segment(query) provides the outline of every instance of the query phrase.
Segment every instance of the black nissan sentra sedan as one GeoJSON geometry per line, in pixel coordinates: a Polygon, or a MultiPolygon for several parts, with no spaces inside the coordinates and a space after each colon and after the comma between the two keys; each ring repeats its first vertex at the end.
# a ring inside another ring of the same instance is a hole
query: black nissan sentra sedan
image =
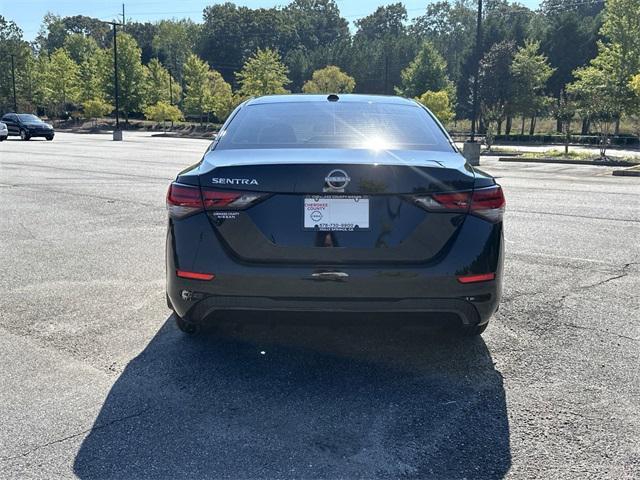
{"type": "Polygon", "coordinates": [[[502,285],[504,196],[493,178],[467,164],[440,123],[426,108],[411,100],[396,97],[353,95],[282,95],[249,99],[234,110],[200,162],[180,172],[169,188],[166,198],[169,218],[166,247],[167,301],[181,330],[193,334],[206,321],[225,311],[291,311],[304,312],[390,312],[401,322],[403,313],[411,312],[426,320],[435,316],[451,320],[464,335],[482,334],[499,303],[502,285]]]}

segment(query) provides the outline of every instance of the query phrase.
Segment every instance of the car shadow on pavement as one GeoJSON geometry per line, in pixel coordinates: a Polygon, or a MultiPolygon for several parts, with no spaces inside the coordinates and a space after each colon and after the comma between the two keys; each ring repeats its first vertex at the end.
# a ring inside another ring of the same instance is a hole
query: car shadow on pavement
{"type": "Polygon", "coordinates": [[[191,339],[178,331],[170,317],[143,351],[128,364],[111,389],[88,436],[84,440],[75,458],[74,471],[82,479],[167,477],[248,478],[503,478],[511,464],[508,420],[502,379],[482,338],[457,339],[439,330],[393,329],[383,322],[352,325],[347,321],[338,327],[297,324],[293,322],[246,324],[239,330],[231,324],[191,339]]]}

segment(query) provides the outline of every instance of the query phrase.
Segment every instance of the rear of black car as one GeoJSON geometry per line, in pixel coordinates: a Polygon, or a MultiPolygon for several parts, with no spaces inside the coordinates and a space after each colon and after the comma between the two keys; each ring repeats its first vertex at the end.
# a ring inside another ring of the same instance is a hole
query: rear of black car
{"type": "Polygon", "coordinates": [[[167,240],[167,296],[182,329],[190,331],[203,321],[227,310],[420,313],[451,314],[471,333],[481,333],[500,300],[503,250],[502,221],[504,202],[501,189],[492,178],[468,166],[437,121],[424,108],[411,101],[391,97],[349,96],[293,96],[265,97],[249,101],[236,110],[200,163],[180,173],[168,192],[169,225],[167,240]]]}

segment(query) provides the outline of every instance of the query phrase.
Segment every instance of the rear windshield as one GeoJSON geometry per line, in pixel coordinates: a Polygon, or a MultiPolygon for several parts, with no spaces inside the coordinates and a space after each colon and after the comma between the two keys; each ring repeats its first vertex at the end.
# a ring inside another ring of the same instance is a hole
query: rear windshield
{"type": "Polygon", "coordinates": [[[425,110],[418,106],[361,102],[324,102],[279,103],[250,105],[241,109],[233,119],[220,139],[216,148],[223,149],[280,148],[352,148],[375,149],[404,149],[452,151],[452,147],[443,132],[425,110]]]}

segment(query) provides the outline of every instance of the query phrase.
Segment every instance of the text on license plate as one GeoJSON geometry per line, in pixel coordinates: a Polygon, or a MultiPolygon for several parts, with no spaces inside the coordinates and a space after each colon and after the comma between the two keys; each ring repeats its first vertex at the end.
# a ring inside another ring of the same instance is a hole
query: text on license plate
{"type": "Polygon", "coordinates": [[[327,231],[349,231],[357,229],[369,229],[369,199],[358,196],[322,196],[320,197],[306,197],[304,200],[304,229],[315,229],[327,231]]]}

